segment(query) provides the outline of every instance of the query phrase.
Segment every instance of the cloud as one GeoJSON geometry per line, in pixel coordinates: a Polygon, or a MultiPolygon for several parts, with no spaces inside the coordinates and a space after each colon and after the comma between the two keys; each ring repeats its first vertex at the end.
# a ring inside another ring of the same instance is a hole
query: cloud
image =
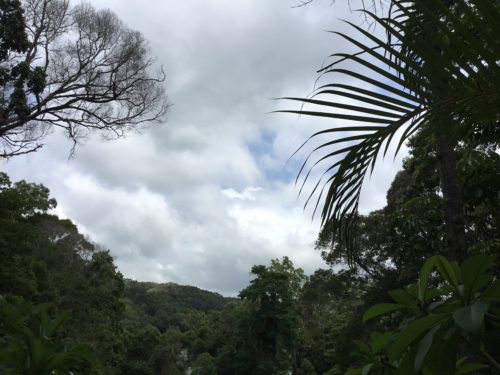
{"type": "MultiPolygon", "coordinates": [[[[305,96],[314,88],[315,72],[329,53],[346,47],[339,40],[323,30],[347,27],[336,20],[353,16],[345,5],[316,2],[311,6],[294,9],[295,2],[190,0],[141,2],[134,0],[94,0],[96,7],[109,7],[128,25],[144,34],[167,74],[167,90],[173,105],[166,124],[153,125],[140,134],[130,133],[127,138],[111,142],[102,142],[97,135],[78,148],[74,159],[68,160],[69,144],[62,134],[56,132],[48,138],[46,147],[36,154],[17,157],[1,165],[15,180],[20,178],[48,185],[59,203],[57,214],[70,218],[92,239],[110,249],[124,275],[138,280],[171,281],[234,295],[248,283],[250,267],[255,264],[268,264],[271,259],[287,255],[299,266],[310,272],[324,265],[314,247],[320,221],[311,221],[311,210],[303,211],[304,196],[298,199],[294,179],[307,150],[301,153],[287,163],[287,159],[307,137],[327,123],[290,115],[268,114],[284,104],[271,99],[286,95],[305,96]]],[[[398,166],[388,160],[365,187],[363,209],[377,208],[385,204],[385,192],[398,166]]]]}

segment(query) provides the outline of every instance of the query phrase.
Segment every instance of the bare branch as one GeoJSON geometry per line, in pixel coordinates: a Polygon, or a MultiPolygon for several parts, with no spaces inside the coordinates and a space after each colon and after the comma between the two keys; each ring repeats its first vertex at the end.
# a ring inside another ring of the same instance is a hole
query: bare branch
{"type": "Polygon", "coordinates": [[[23,6],[25,10],[26,31],[31,44],[24,54],[10,53],[7,60],[0,62],[0,67],[12,67],[22,62],[29,67],[29,71],[24,78],[11,79],[0,83],[0,156],[5,157],[38,150],[41,141],[52,127],[64,128],[69,138],[75,142],[93,131],[100,131],[105,137],[118,138],[133,129],[137,129],[146,123],[162,121],[169,107],[164,87],[165,74],[161,68],[156,75],[150,75],[156,61],[152,58],[147,42],[140,33],[129,29],[110,10],[96,10],[87,3],[70,8],[68,0],[25,0],[23,6]],[[15,94],[24,99],[25,111],[15,111],[10,107],[15,94]],[[42,91],[34,89],[33,79],[43,82],[42,91]]]}
{"type": "Polygon", "coordinates": [[[306,6],[314,1],[315,0],[300,0],[298,4],[294,6],[291,7],[293,8],[297,8],[306,6]]]}

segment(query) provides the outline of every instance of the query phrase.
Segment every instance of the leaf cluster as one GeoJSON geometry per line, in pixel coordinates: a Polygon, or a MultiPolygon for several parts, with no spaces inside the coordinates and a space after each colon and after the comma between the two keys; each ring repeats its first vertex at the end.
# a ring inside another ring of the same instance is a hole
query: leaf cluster
{"type": "Polygon", "coordinates": [[[391,314],[397,311],[403,314],[403,319],[398,330],[379,333],[373,332],[369,346],[360,340],[356,343],[360,353],[366,363],[362,369],[352,370],[348,374],[375,373],[399,374],[438,373],[444,374],[459,373],[466,373],[491,366],[495,368],[498,364],[489,353],[491,349],[486,346],[485,333],[492,330],[498,332],[500,325],[499,305],[500,301],[500,283],[493,275],[492,270],[496,265],[496,257],[479,254],[468,258],[459,267],[456,262],[450,262],[442,256],[435,256],[427,260],[421,269],[418,282],[407,287],[388,292],[394,302],[375,305],[366,311],[363,317],[364,321],[391,314]],[[456,362],[455,357],[465,346],[483,363],[471,363],[463,356],[456,362]],[[433,288],[430,284],[434,269],[437,273],[433,288]]]}
{"type": "Polygon", "coordinates": [[[69,317],[69,310],[52,319],[49,314],[49,306],[45,304],[33,305],[21,298],[12,298],[6,299],[0,296],[0,372],[5,375],[12,374],[62,375],[79,374],[83,370],[89,368],[95,361],[94,355],[88,346],[80,345],[67,345],[55,335],[60,327],[69,317]]]}

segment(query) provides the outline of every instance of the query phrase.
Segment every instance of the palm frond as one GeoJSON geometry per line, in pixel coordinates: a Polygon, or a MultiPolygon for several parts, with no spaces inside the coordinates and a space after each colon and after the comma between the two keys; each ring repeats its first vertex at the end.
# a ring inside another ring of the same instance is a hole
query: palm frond
{"type": "Polygon", "coordinates": [[[333,136],[312,150],[303,163],[297,176],[296,183],[300,183],[300,195],[315,168],[324,162],[330,163],[308,195],[305,206],[315,202],[314,213],[321,207],[322,225],[333,222],[337,238],[353,252],[357,212],[362,184],[368,172],[373,172],[379,154],[386,155],[392,143],[396,143],[396,154],[407,139],[426,123],[440,117],[454,120],[450,127],[462,126],[465,120],[476,124],[485,121],[498,121],[498,109],[500,105],[500,22],[500,3],[486,0],[457,0],[452,7],[444,0],[393,0],[390,14],[386,17],[380,17],[368,11],[362,10],[388,36],[385,40],[347,21],[355,35],[334,32],[358,50],[352,54],[334,52],[330,57],[335,61],[320,70],[321,78],[332,76],[334,81],[320,86],[310,98],[285,97],[281,99],[302,102],[302,107],[297,110],[277,110],[281,112],[331,119],[335,126],[313,134],[299,149],[322,136],[333,136]],[[349,83],[339,82],[343,78],[349,78],[349,83]],[[351,123],[345,127],[344,121],[351,123]]]}

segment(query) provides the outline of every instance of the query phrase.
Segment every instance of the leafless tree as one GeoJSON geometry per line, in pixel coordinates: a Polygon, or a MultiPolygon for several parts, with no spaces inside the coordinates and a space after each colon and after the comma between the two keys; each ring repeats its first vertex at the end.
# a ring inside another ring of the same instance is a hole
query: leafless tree
{"type": "Polygon", "coordinates": [[[7,57],[0,62],[0,68],[11,68],[25,62],[24,66],[37,73],[44,87],[36,89],[26,81],[22,83],[14,78],[5,80],[0,86],[0,103],[9,103],[15,95],[25,98],[25,111],[21,114],[14,111],[3,110],[0,114],[0,157],[7,157],[35,151],[42,147],[42,141],[48,132],[57,127],[64,129],[74,145],[93,131],[100,131],[107,140],[120,137],[132,129],[139,129],[147,122],[162,120],[169,106],[163,84],[165,76],[161,69],[154,75],[150,75],[154,62],[146,41],[140,33],[129,29],[109,10],[97,10],[85,3],[71,7],[68,0],[25,0],[23,4],[27,35],[30,43],[24,52],[10,51],[7,57]]]}

